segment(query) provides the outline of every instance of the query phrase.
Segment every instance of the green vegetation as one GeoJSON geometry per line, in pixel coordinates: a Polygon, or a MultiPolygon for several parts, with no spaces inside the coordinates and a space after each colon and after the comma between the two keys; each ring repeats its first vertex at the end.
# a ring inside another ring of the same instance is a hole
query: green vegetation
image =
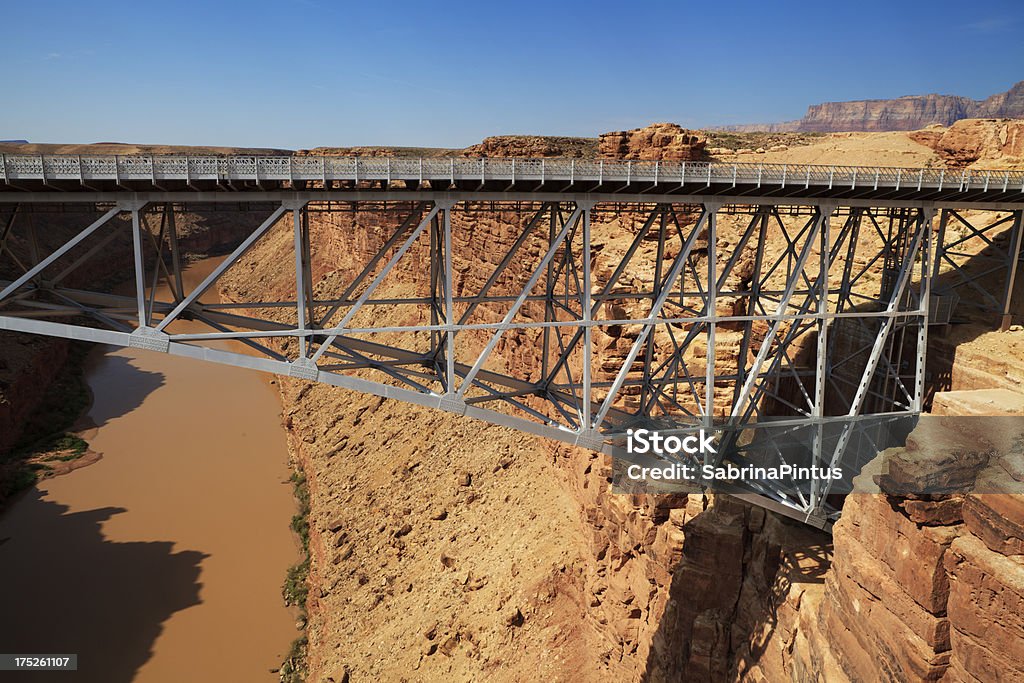
{"type": "Polygon", "coordinates": [[[290,527],[299,537],[304,552],[308,550],[309,534],[309,524],[308,517],[310,510],[310,496],[305,475],[299,471],[294,471],[290,479],[293,485],[293,493],[299,504],[299,509],[292,519],[290,527]]]}
{"type": "Polygon", "coordinates": [[[308,644],[308,640],[306,636],[301,636],[292,643],[290,650],[280,670],[280,680],[284,683],[303,683],[306,672],[306,660],[308,644]]]}
{"type": "MultiPolygon", "coordinates": [[[[287,606],[294,605],[300,607],[302,623],[306,621],[306,602],[309,592],[309,571],[310,567],[309,532],[310,494],[305,475],[297,468],[290,477],[293,487],[293,493],[298,503],[298,508],[289,525],[299,538],[301,546],[301,558],[298,563],[289,568],[281,592],[287,606]]],[[[306,667],[307,639],[304,634],[295,640],[280,670],[282,683],[303,683],[307,672],[306,667]]]]}

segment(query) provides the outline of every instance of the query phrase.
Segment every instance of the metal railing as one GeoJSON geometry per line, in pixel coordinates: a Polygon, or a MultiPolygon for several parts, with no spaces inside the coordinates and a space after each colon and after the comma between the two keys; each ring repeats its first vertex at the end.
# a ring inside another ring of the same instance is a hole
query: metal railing
{"type": "Polygon", "coordinates": [[[853,189],[1024,191],[1024,171],[772,164],[621,160],[476,158],[384,158],[312,156],[142,156],[0,155],[0,177],[5,181],[114,181],[246,181],[415,180],[569,182],[684,185],[707,185],[846,188],[853,189]]]}

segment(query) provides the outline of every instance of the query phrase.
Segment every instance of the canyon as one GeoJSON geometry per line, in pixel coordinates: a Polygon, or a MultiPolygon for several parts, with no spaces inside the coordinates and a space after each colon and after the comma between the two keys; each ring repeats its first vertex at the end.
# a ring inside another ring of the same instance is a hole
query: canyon
{"type": "MultiPolygon", "coordinates": [[[[432,411],[287,378],[280,385],[292,451],[310,483],[309,681],[401,680],[748,680],[993,680],[1016,676],[1024,642],[1014,632],[1024,579],[1019,493],[954,494],[947,500],[919,502],[881,488],[875,480],[901,452],[886,452],[866,469],[831,536],[715,493],[651,496],[615,493],[611,486],[612,464],[604,456],[432,411]],[[988,642],[993,616],[999,614],[998,637],[988,642]]],[[[770,160],[813,158],[817,162],[887,164],[896,156],[909,165],[1021,164],[1014,140],[1020,121],[955,123],[945,145],[931,134],[830,135],[792,148],[763,152],[770,160]],[[969,149],[967,156],[948,155],[948,149],[969,149]]],[[[940,393],[935,404],[963,412],[977,391],[997,386],[1018,397],[1024,364],[1019,333],[980,333],[984,320],[961,326],[941,348],[956,357],[957,373],[949,389],[968,393],[959,403],[940,393]]],[[[371,215],[324,215],[312,220],[315,283],[332,292],[387,239],[382,221],[371,215]]],[[[292,275],[283,264],[290,237],[284,230],[260,243],[224,285],[226,296],[243,302],[258,293],[287,293],[292,275]]],[[[693,153],[688,133],[658,127],[602,135],[597,151],[650,159],[693,153]]],[[[485,244],[469,258],[491,259],[514,240],[516,215],[503,221],[473,220],[460,247],[485,244]]],[[[593,226],[598,252],[594,271],[602,278],[602,253],[612,254],[638,227],[624,217],[608,218],[593,226]]],[[[499,348],[504,363],[526,369],[538,362],[535,349],[512,337],[499,348]]],[[[504,138],[484,144],[490,154],[543,149],[554,140],[504,138]]],[[[621,351],[613,340],[598,336],[597,343],[612,369],[621,351]]],[[[386,325],[411,321],[383,307],[373,313],[386,325]]],[[[728,241],[737,225],[725,221],[719,232],[728,241]]],[[[461,282],[455,292],[474,291],[479,283],[461,282]]],[[[713,151],[718,158],[743,158],[739,152],[713,151]]],[[[728,358],[730,341],[723,333],[721,355],[728,358]]]]}
{"type": "MultiPolygon", "coordinates": [[[[974,436],[964,456],[990,459],[981,477],[1008,472],[1015,483],[1021,452],[1012,432],[997,443],[964,415],[1024,415],[1024,332],[988,332],[984,320],[970,320],[935,345],[955,370],[932,407],[938,427],[921,426],[908,447],[884,452],[862,473],[831,536],[723,495],[704,493],[653,495],[616,493],[611,486],[612,462],[598,454],[441,413],[286,377],[278,383],[290,454],[310,487],[307,676],[309,681],[414,680],[708,681],[1021,680],[1023,671],[1024,511],[1017,490],[959,490],[933,501],[907,498],[884,477],[911,452],[941,457],[943,440],[927,430],[951,429],[974,436]]],[[[600,156],[630,158],[992,168],[1024,168],[1022,121],[970,120],[908,133],[846,133],[790,138],[761,150],[755,137],[732,149],[715,146],[715,138],[665,124],[582,139],[497,137],[465,150],[466,155],[600,156]]],[[[383,220],[371,212],[314,215],[310,220],[316,246],[313,281],[327,291],[345,281],[387,238],[383,220]]],[[[220,283],[223,298],[239,301],[289,292],[295,277],[284,258],[292,234],[275,228],[220,283]]],[[[485,261],[514,241],[516,214],[500,220],[469,219],[460,252],[485,261]]],[[[10,354],[7,424],[21,424],[34,399],[31,378],[40,370],[38,356],[10,354]]],[[[639,226],[627,216],[607,216],[593,227],[604,254],[620,249],[639,226]]],[[[528,369],[539,361],[527,341],[510,334],[498,350],[504,363],[528,369]]],[[[597,337],[598,346],[611,369],[624,352],[614,337],[597,337]]],[[[195,238],[197,251],[218,249],[214,226],[195,238]]],[[[722,220],[721,238],[734,243],[739,221],[722,220]]],[[[594,258],[597,278],[608,276],[600,251],[594,258]]],[[[401,313],[376,311],[388,323],[401,324],[401,313]]],[[[723,330],[722,358],[736,350],[723,330]]],[[[402,154],[401,150],[365,149],[366,154],[402,154]]],[[[415,273],[399,271],[394,289],[415,273]]],[[[480,283],[460,282],[468,292],[480,283]]]]}

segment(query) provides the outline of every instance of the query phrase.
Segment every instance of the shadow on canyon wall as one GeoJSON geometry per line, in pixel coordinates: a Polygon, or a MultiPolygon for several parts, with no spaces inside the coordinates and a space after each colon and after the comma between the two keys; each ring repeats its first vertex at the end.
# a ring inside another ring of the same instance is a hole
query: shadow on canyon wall
{"type": "Polygon", "coordinates": [[[683,524],[683,556],[670,579],[669,596],[640,679],[645,683],[686,680],[728,680],[730,670],[758,662],[778,623],[777,611],[794,583],[822,583],[831,564],[831,536],[789,520],[765,518],[762,512],[727,496],[719,496],[713,506],[683,524]],[[778,540],[785,536],[785,547],[778,540]]]}
{"type": "Polygon", "coordinates": [[[4,610],[0,623],[0,651],[11,653],[52,654],[78,654],[78,672],[32,672],[31,681],[86,681],[100,683],[128,683],[149,658],[164,621],[177,611],[199,604],[201,562],[209,555],[195,551],[174,551],[172,542],[116,542],[105,539],[101,526],[124,508],[108,507],[68,515],[68,507],[44,500],[39,490],[33,489],[0,522],[0,602],[4,610]],[[33,534],[9,532],[13,526],[31,529],[33,534]],[[74,564],[63,564],[59,558],[76,557],[74,564]]]}

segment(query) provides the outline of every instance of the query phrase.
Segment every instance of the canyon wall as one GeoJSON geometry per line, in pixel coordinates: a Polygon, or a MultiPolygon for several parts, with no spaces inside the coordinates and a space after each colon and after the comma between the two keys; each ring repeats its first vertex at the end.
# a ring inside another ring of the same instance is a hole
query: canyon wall
{"type": "Polygon", "coordinates": [[[798,120],[771,124],[747,124],[721,127],[725,130],[739,132],[783,132],[788,131],[823,132],[865,131],[872,132],[917,130],[933,124],[949,126],[962,119],[973,118],[1024,118],[1024,80],[1012,86],[1008,91],[994,95],[980,101],[961,96],[932,94],[907,96],[891,99],[879,99],[820,103],[809,106],[804,117],[798,120]]]}
{"type": "Polygon", "coordinates": [[[896,99],[822,103],[810,106],[798,127],[799,131],[818,132],[915,130],[933,124],[949,125],[961,119],[970,118],[974,101],[964,97],[933,94],[929,95],[900,97],[896,99]]]}

